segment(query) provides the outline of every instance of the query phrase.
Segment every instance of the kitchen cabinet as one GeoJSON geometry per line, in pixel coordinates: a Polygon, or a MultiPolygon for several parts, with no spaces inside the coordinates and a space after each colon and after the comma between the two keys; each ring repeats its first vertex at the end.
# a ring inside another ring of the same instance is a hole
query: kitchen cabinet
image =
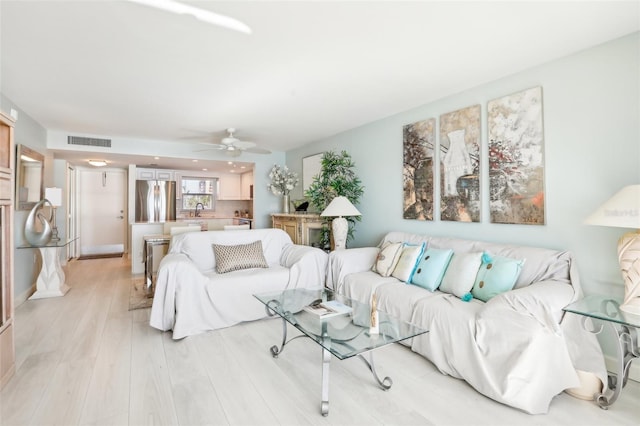
{"type": "Polygon", "coordinates": [[[14,271],[13,262],[14,240],[13,194],[14,182],[14,120],[0,112],[0,263],[0,389],[4,386],[14,374],[15,370],[14,316],[14,271]]]}
{"type": "Polygon", "coordinates": [[[253,193],[254,175],[252,171],[250,172],[246,172],[241,175],[241,198],[244,200],[253,200],[253,193]]]}
{"type": "Polygon", "coordinates": [[[136,175],[138,180],[156,180],[171,181],[175,180],[175,174],[173,170],[160,169],[140,168],[136,167],[136,175]]]}
{"type": "Polygon", "coordinates": [[[294,244],[313,246],[319,243],[323,224],[323,219],[317,214],[297,214],[293,213],[289,214],[281,213],[276,214],[272,214],[272,227],[284,230],[291,238],[294,244]]]}
{"type": "Polygon", "coordinates": [[[219,200],[238,200],[242,199],[241,178],[240,174],[220,174],[219,178],[218,197],[219,200]]]}

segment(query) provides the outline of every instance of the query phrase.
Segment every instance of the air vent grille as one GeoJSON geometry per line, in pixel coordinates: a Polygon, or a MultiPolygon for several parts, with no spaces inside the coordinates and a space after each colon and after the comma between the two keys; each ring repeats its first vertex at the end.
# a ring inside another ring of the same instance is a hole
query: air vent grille
{"type": "Polygon", "coordinates": [[[83,137],[73,136],[68,136],[68,144],[89,146],[104,147],[111,148],[111,139],[104,139],[83,137]]]}

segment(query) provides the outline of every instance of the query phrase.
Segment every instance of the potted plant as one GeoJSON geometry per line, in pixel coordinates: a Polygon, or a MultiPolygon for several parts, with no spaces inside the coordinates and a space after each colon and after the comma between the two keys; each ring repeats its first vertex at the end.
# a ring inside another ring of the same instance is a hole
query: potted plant
{"type": "MultiPolygon", "coordinates": [[[[354,169],[355,165],[349,154],[344,150],[339,153],[332,151],[324,151],[321,162],[321,169],[318,175],[314,176],[313,180],[311,184],[304,194],[305,197],[317,212],[322,212],[335,197],[340,196],[345,196],[354,205],[358,204],[364,190],[360,180],[357,176],[354,169]]],[[[324,218],[325,222],[320,243],[323,248],[327,248],[331,246],[330,227],[331,218],[324,218]]],[[[347,218],[349,225],[347,240],[350,240],[353,236],[355,221],[360,220],[359,216],[347,218]]]]}

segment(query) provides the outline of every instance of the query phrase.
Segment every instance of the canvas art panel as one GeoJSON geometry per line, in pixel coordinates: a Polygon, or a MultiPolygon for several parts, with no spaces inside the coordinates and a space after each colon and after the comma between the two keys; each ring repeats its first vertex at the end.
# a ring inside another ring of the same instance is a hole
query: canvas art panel
{"type": "Polygon", "coordinates": [[[480,153],[481,109],[479,104],[454,111],[440,116],[440,185],[441,191],[440,210],[441,220],[467,222],[479,222],[481,210],[480,183],[480,153]]]}
{"type": "Polygon", "coordinates": [[[525,224],[544,225],[545,219],[543,115],[542,87],[536,87],[490,101],[487,107],[489,150],[490,219],[492,223],[525,224]]]}
{"type": "Polygon", "coordinates": [[[431,118],[403,126],[403,192],[404,196],[403,219],[433,220],[434,202],[434,158],[435,136],[435,119],[431,118]]]}

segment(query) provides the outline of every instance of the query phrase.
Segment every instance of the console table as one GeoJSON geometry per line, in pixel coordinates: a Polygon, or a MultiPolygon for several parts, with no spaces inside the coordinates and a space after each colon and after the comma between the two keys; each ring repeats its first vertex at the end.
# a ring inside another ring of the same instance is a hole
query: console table
{"type": "Polygon", "coordinates": [[[65,275],[60,260],[60,250],[65,247],[77,239],[77,238],[62,240],[52,241],[44,245],[40,245],[36,246],[28,244],[19,246],[18,249],[27,249],[36,248],[40,251],[42,258],[42,265],[36,283],[36,292],[28,298],[31,299],[37,299],[63,296],[68,292],[70,288],[65,281],[65,275]]]}
{"type": "Polygon", "coordinates": [[[284,230],[291,238],[294,244],[305,245],[311,246],[319,242],[323,224],[323,220],[318,214],[306,213],[278,213],[271,215],[272,219],[272,227],[284,230]]]}
{"type": "Polygon", "coordinates": [[[601,393],[595,395],[595,400],[601,408],[606,409],[616,401],[627,382],[632,359],[640,357],[640,348],[638,340],[638,329],[640,329],[640,316],[624,313],[619,308],[621,299],[598,295],[590,295],[565,307],[565,311],[583,316],[583,327],[593,333],[598,334],[606,329],[615,337],[618,344],[616,348],[616,370],[613,375],[609,374],[607,388],[601,393]],[[594,329],[588,327],[586,321],[590,318],[602,321],[599,327],[594,329]]]}

